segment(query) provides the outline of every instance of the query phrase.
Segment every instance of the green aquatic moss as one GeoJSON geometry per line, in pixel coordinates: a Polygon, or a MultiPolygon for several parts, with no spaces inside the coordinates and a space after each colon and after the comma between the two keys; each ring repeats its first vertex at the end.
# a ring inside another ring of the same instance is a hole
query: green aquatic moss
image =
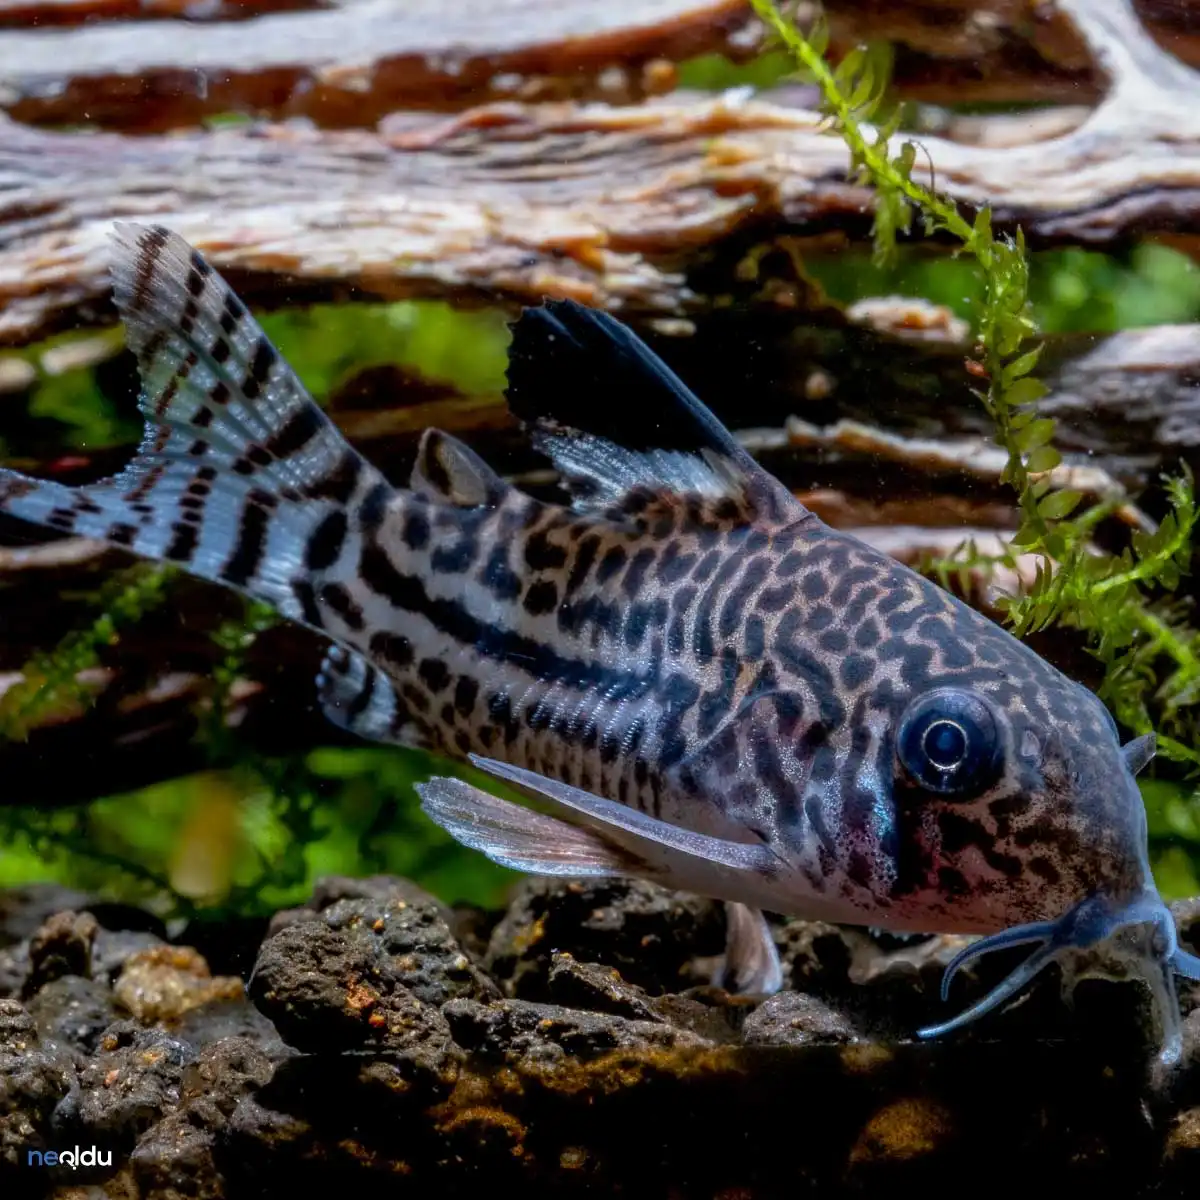
{"type": "Polygon", "coordinates": [[[92,695],[78,680],[81,673],[98,665],[102,649],[116,643],[122,629],[137,622],[141,617],[164,602],[172,568],[138,564],[132,568],[113,577],[95,597],[94,606],[98,614],[90,626],[69,632],[52,650],[34,655],[22,668],[23,680],[7,689],[0,698],[0,735],[16,741],[25,738],[29,730],[61,707],[89,706],[92,695]]]}

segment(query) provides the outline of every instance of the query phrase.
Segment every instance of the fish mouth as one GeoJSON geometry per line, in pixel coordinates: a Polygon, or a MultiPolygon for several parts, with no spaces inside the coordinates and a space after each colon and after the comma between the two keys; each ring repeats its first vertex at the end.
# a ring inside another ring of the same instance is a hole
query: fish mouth
{"type": "Polygon", "coordinates": [[[1119,905],[1101,894],[1087,898],[1056,920],[1019,925],[972,943],[950,961],[942,978],[941,999],[946,1002],[953,977],[966,965],[993,951],[1029,944],[1037,946],[1025,960],[980,1000],[951,1020],[916,1031],[923,1040],[935,1039],[972,1023],[1016,996],[1050,963],[1069,954],[1109,943],[1122,970],[1093,972],[1111,978],[1139,977],[1149,985],[1162,1032],[1158,1059],[1165,1068],[1177,1064],[1182,1052],[1182,1032],[1174,976],[1200,981],[1200,958],[1179,947],[1174,918],[1157,892],[1149,888],[1133,901],[1119,905]]]}

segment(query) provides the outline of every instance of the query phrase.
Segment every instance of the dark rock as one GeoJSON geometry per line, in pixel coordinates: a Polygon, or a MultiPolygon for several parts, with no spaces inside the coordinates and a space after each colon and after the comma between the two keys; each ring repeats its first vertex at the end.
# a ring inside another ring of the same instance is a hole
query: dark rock
{"type": "Polygon", "coordinates": [[[617,968],[623,978],[652,993],[676,991],[688,985],[687,968],[694,959],[724,952],[724,918],[722,906],[710,900],[668,890],[646,882],[620,879],[563,880],[534,878],[520,884],[505,916],[492,932],[485,965],[513,997],[542,1000],[549,999],[549,972],[554,950],[567,950],[580,960],[617,968]]]}
{"type": "Polygon", "coordinates": [[[475,905],[456,905],[453,910],[453,918],[451,928],[464,951],[477,963],[482,963],[486,960],[489,941],[496,927],[503,917],[503,910],[489,910],[475,905]]]}
{"type": "Polygon", "coordinates": [[[40,1043],[34,1018],[16,1000],[0,1000],[0,1168],[24,1167],[27,1152],[52,1148],[52,1128],[56,1110],[76,1085],[75,1067],[69,1055],[62,1049],[40,1043]]]}
{"type": "Polygon", "coordinates": [[[121,1015],[109,988],[102,983],[75,975],[67,975],[46,983],[27,1004],[42,1038],[63,1042],[88,1054],[94,1051],[102,1035],[121,1015]]]}
{"type": "Polygon", "coordinates": [[[747,1017],[742,1028],[745,1045],[786,1047],[816,1044],[845,1044],[862,1040],[845,1016],[814,997],[797,992],[783,992],[769,998],[747,1017]]]}
{"type": "Polygon", "coordinates": [[[745,1022],[759,1004],[759,998],[733,995],[718,987],[702,986],[677,994],[667,994],[652,998],[654,1009],[663,1020],[677,1028],[688,1030],[711,1042],[725,1044],[741,1043],[741,1031],[745,1022]]]}
{"type": "MultiPolygon", "coordinates": [[[[1049,968],[1017,1002],[938,1042],[913,1041],[917,1026],[958,1013],[1021,961],[1026,947],[981,959],[955,979],[948,1003],[938,996],[944,968],[966,939],[883,935],[791,919],[774,925],[790,988],[766,1000],[684,985],[724,948],[722,908],[645,885],[598,881],[526,881],[504,916],[447,908],[383,876],[354,891],[353,881],[328,880],[260,945],[247,999],[239,977],[217,978],[195,947],[166,944],[150,931],[95,930],[64,909],[0,952],[0,978],[23,990],[37,965],[39,987],[26,1003],[0,999],[0,1173],[34,1149],[93,1145],[114,1151],[115,1165],[101,1175],[59,1169],[0,1178],[0,1194],[27,1200],[147,1200],[225,1200],[318,1195],[474,1197],[485,1188],[535,1195],[634,1194],[757,1200],[800,1194],[846,1197],[943,1188],[947,1179],[969,1180],[972,1194],[1006,1200],[1025,1187],[1050,1195],[1117,1193],[1138,1200],[1189,1195],[1200,1152],[1200,1008],[1183,980],[1184,1059],[1165,1083],[1147,1068],[1146,993],[1138,985],[1083,978],[1068,1008],[1061,995],[1069,971],[1049,968]],[[456,929],[500,972],[515,996],[505,998],[456,935],[456,929]]],[[[1176,905],[1182,939],[1196,924],[1195,913],[1176,905]]],[[[219,947],[219,923],[212,921],[203,944],[219,947]]]]}
{"type": "Polygon", "coordinates": [[[1164,1173],[1171,1194],[1185,1194],[1194,1187],[1195,1181],[1200,1173],[1200,1106],[1184,1110],[1173,1117],[1165,1140],[1164,1173]]]}
{"type": "Polygon", "coordinates": [[[614,968],[591,963],[581,963],[565,952],[556,952],[552,958],[548,983],[549,992],[556,1006],[625,1017],[632,1020],[658,1022],[695,1034],[707,1042],[730,1043],[737,1040],[737,1033],[747,1014],[754,1011],[756,1000],[733,996],[717,987],[694,988],[687,992],[650,996],[642,989],[626,982],[614,968]]]}
{"type": "Polygon", "coordinates": [[[80,1070],[80,1095],[76,1105],[58,1115],[65,1132],[72,1131],[95,1142],[128,1150],[148,1130],[179,1104],[183,1069],[197,1057],[191,1045],[159,1029],[143,1029],[131,1021],[119,1021],[109,1028],[100,1040],[97,1054],[80,1070]]]}
{"type": "Polygon", "coordinates": [[[292,1113],[277,1110],[250,1094],[240,1101],[229,1121],[225,1154],[225,1176],[238,1184],[237,1195],[295,1195],[303,1180],[311,1187],[321,1179],[321,1163],[326,1156],[325,1149],[309,1121],[292,1113]]]}
{"type": "Polygon", "coordinates": [[[317,915],[341,900],[372,900],[387,904],[394,901],[403,901],[411,905],[433,909],[449,929],[454,927],[456,920],[454,910],[412,882],[401,877],[378,875],[361,879],[339,876],[322,877],[314,883],[312,895],[305,904],[297,908],[279,911],[271,919],[265,936],[271,936],[285,926],[317,915]]]}
{"type": "Polygon", "coordinates": [[[1169,908],[1175,920],[1180,941],[1194,952],[1200,953],[1200,897],[1192,897],[1170,903],[1169,908]]]}
{"type": "Polygon", "coordinates": [[[0,1052],[11,1053],[20,1052],[32,1047],[38,1042],[38,1035],[35,1021],[26,1008],[15,1000],[0,1001],[0,1052]]]}
{"type": "Polygon", "coordinates": [[[197,1200],[220,1200],[228,1194],[220,1161],[226,1129],[241,1100],[269,1082],[275,1068],[269,1058],[247,1038],[229,1037],[206,1047],[181,1073],[181,1105],[143,1135],[129,1157],[132,1174],[142,1197],[193,1197],[197,1200]]]}
{"type": "Polygon", "coordinates": [[[480,990],[462,952],[447,964],[445,942],[435,942],[431,962],[425,964],[409,938],[415,928],[429,924],[436,934],[439,919],[430,912],[416,924],[401,916],[409,911],[405,902],[340,901],[318,919],[284,927],[264,943],[250,986],[252,1000],[291,1046],[323,1056],[354,1049],[371,1049],[402,1065],[408,1077],[425,1077],[432,1085],[453,1078],[458,1056],[443,1015],[408,988],[405,981],[412,980],[430,994],[477,994],[480,990]],[[389,916],[396,917],[395,937],[389,936],[389,916]]]}
{"type": "Polygon", "coordinates": [[[644,990],[625,982],[616,969],[592,963],[581,963],[565,952],[555,952],[552,957],[548,980],[548,989],[555,1005],[620,1016],[635,1020],[662,1021],[644,990]]]}
{"type": "Polygon", "coordinates": [[[631,1020],[624,1017],[575,1011],[554,1005],[517,1000],[502,1000],[484,1004],[475,1001],[451,1001],[442,1009],[457,1043],[485,1060],[502,1061],[525,1068],[542,1069],[573,1059],[584,1061],[617,1050],[661,1051],[708,1047],[708,1041],[689,1031],[677,1029],[658,1021],[631,1020]]]}
{"type": "Polygon", "coordinates": [[[212,1133],[194,1124],[187,1113],[170,1113],[142,1136],[130,1155],[129,1165],[139,1198],[150,1200],[223,1200],[228,1194],[216,1162],[216,1142],[212,1133]]]}
{"type": "Polygon", "coordinates": [[[201,1052],[207,1047],[228,1040],[247,1041],[273,1060],[286,1057],[290,1052],[272,1023],[245,997],[234,999],[216,999],[193,1007],[177,1019],[169,1022],[169,1031],[201,1052]]]}
{"type": "Polygon", "coordinates": [[[879,952],[864,931],[818,922],[790,919],[775,930],[775,937],[785,974],[785,983],[796,990],[823,996],[837,996],[845,994],[849,985],[851,968],[855,960],[879,952]]]}
{"type": "Polygon", "coordinates": [[[88,978],[91,974],[92,947],[98,930],[98,924],[93,914],[64,911],[50,916],[31,937],[29,951],[29,973],[24,986],[24,995],[29,998],[48,982],[70,975],[88,978]]]}
{"type": "Polygon", "coordinates": [[[386,964],[386,973],[400,986],[408,989],[420,1000],[437,1006],[448,1000],[463,997],[483,1000],[501,995],[495,984],[466,957],[444,918],[444,906],[396,897],[384,901],[338,900],[320,914],[330,928],[359,943],[377,964],[386,964]]]}
{"type": "Polygon", "coordinates": [[[391,1040],[390,1028],[406,1029],[421,1005],[438,1005],[453,997],[489,998],[500,993],[461,950],[436,908],[425,903],[393,900],[339,900],[313,918],[285,926],[263,943],[251,982],[252,998],[292,1045],[315,1048],[328,1037],[344,1047],[391,1040]]]}
{"type": "Polygon", "coordinates": [[[638,1021],[654,1021],[694,1034],[708,1043],[737,1043],[740,1028],[747,1015],[754,1011],[757,1001],[745,996],[732,996],[724,989],[711,986],[652,996],[634,984],[626,983],[616,968],[600,966],[597,962],[579,962],[563,949],[552,956],[548,986],[553,1003],[562,1008],[578,1008],[590,1013],[608,1013],[638,1021]]]}
{"type": "Polygon", "coordinates": [[[0,999],[18,998],[22,992],[29,970],[28,941],[0,948],[0,999]]]}

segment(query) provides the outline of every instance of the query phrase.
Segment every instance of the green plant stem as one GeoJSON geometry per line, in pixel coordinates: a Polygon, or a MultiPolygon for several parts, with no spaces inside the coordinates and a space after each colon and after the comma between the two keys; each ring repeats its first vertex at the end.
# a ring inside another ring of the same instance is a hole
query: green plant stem
{"type": "Polygon", "coordinates": [[[915,183],[888,160],[877,155],[863,136],[852,108],[843,95],[826,61],[794,27],[786,22],[770,0],[751,0],[759,17],[773,28],[816,80],[828,105],[837,121],[841,135],[855,155],[871,164],[872,173],[906,196],[915,205],[925,211],[935,213],[947,229],[971,248],[975,240],[975,232],[953,205],[915,183]]]}

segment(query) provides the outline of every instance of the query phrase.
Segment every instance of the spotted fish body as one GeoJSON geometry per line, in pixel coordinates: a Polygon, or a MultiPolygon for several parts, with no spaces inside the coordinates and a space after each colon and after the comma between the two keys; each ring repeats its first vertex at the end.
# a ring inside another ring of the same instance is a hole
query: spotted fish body
{"type": "Polygon", "coordinates": [[[114,479],[76,489],[0,471],[0,510],[63,531],[95,537],[241,590],[331,639],[317,689],[330,719],[366,737],[470,760],[554,807],[549,814],[495,798],[458,780],[436,779],[420,788],[425,811],[460,840],[509,865],[538,872],[639,875],[731,902],[731,953],[742,979],[770,991],[781,977],[760,909],[901,930],[992,934],[968,953],[1024,941],[1038,945],[1025,966],[955,1025],[1003,1001],[1054,956],[1137,923],[1155,930],[1160,1000],[1173,1006],[1172,972],[1196,973],[1150,880],[1143,809],[1133,776],[1152,751],[1144,738],[1123,748],[1104,705],[997,626],[898,562],[823,524],[752,460],[675,376],[616,320],[564,301],[527,311],[513,328],[509,404],[562,475],[570,503],[536,500],[506,483],[456,438],[428,430],[407,487],[394,487],[341,438],[224,282],[196,251],[162,227],[117,226],[113,292],[142,375],[146,435],[133,462],[114,479]]]}

